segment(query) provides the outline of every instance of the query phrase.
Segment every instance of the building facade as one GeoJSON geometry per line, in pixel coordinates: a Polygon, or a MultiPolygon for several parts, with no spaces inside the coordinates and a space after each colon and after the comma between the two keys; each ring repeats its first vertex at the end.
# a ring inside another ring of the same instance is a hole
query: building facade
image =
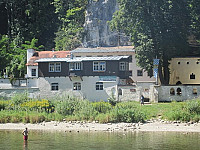
{"type": "Polygon", "coordinates": [[[170,85],[182,85],[180,84],[189,85],[196,85],[200,84],[200,77],[199,79],[200,73],[200,69],[198,69],[200,66],[200,57],[184,57],[182,58],[172,58],[172,60],[170,62],[170,85]]]}
{"type": "Polygon", "coordinates": [[[131,56],[132,60],[130,64],[129,62],[129,68],[131,79],[132,79],[134,83],[143,82],[145,83],[150,82],[155,83],[156,79],[154,77],[150,77],[147,72],[139,67],[138,67],[135,56],[135,51],[133,46],[121,46],[119,47],[106,47],[88,48],[78,48],[72,51],[71,51],[75,58],[76,57],[103,57],[108,56],[106,57],[115,56],[131,56]]]}
{"type": "Polygon", "coordinates": [[[35,61],[38,63],[38,88],[40,89],[40,93],[42,97],[46,97],[54,95],[59,95],[64,94],[76,96],[93,101],[106,100],[113,95],[117,98],[118,96],[118,85],[126,85],[129,78],[129,74],[128,65],[131,60],[129,56],[114,56],[112,57],[78,57],[56,58],[42,58],[35,61]]]}

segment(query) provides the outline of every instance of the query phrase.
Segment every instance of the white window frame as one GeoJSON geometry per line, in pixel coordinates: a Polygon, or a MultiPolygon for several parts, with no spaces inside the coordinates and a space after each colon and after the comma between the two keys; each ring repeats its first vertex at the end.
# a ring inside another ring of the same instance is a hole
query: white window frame
{"type": "Polygon", "coordinates": [[[82,63],[80,62],[72,62],[70,63],[69,64],[69,69],[72,70],[81,70],[82,63]]]}
{"type": "Polygon", "coordinates": [[[121,71],[125,71],[126,69],[126,63],[124,62],[119,62],[119,70],[121,71]]]}
{"type": "Polygon", "coordinates": [[[96,90],[103,90],[103,82],[96,82],[96,90]]]}
{"type": "Polygon", "coordinates": [[[143,70],[137,70],[137,76],[142,77],[143,76],[143,70]],[[139,72],[142,74],[139,74],[139,72]],[[141,71],[141,72],[140,71],[141,71]]]}
{"type": "Polygon", "coordinates": [[[57,83],[51,83],[51,91],[58,91],[59,89],[59,84],[57,83]]]}
{"type": "Polygon", "coordinates": [[[54,63],[49,63],[49,72],[54,72],[55,68],[54,67],[54,63]]]}
{"type": "Polygon", "coordinates": [[[93,64],[93,71],[106,71],[106,62],[104,61],[94,61],[93,64]]]}
{"type": "Polygon", "coordinates": [[[61,72],[61,63],[60,62],[57,62],[53,63],[49,63],[49,72],[61,72]]]}
{"type": "Polygon", "coordinates": [[[36,77],[37,73],[35,72],[38,70],[34,69],[31,69],[31,76],[36,77]],[[33,70],[34,70],[34,71],[33,72],[33,70]]]}
{"type": "Polygon", "coordinates": [[[80,82],[77,82],[73,83],[73,90],[81,90],[81,83],[80,82]]]}
{"type": "Polygon", "coordinates": [[[57,62],[53,65],[55,65],[55,72],[61,72],[61,63],[59,62],[57,62]]]}

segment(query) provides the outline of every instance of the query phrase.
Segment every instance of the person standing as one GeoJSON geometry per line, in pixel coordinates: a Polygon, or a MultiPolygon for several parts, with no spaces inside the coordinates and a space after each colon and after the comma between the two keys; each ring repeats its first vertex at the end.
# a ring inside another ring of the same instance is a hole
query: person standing
{"type": "Polygon", "coordinates": [[[26,127],[25,130],[21,133],[23,134],[23,138],[26,142],[28,139],[28,129],[26,127]]]}
{"type": "Polygon", "coordinates": [[[145,96],[141,95],[140,104],[143,105],[144,105],[144,97],[145,96]]]}

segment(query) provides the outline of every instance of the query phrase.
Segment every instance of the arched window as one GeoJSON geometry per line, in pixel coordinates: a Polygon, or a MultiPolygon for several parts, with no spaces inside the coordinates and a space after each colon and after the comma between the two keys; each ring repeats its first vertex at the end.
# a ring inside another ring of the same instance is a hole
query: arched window
{"type": "Polygon", "coordinates": [[[190,79],[195,79],[195,74],[191,73],[193,74],[190,74],[190,79]]]}
{"type": "Polygon", "coordinates": [[[118,95],[122,95],[122,89],[120,87],[118,90],[118,95]]]}
{"type": "Polygon", "coordinates": [[[81,90],[81,83],[77,82],[76,81],[73,85],[73,90],[81,90]]]}
{"type": "Polygon", "coordinates": [[[182,93],[181,92],[181,88],[177,88],[177,95],[181,95],[182,93]]]}
{"type": "Polygon", "coordinates": [[[175,91],[174,88],[171,88],[170,91],[170,95],[175,95],[175,91]]]}
{"type": "Polygon", "coordinates": [[[181,85],[182,84],[179,80],[176,84],[177,85],[181,85]]]}

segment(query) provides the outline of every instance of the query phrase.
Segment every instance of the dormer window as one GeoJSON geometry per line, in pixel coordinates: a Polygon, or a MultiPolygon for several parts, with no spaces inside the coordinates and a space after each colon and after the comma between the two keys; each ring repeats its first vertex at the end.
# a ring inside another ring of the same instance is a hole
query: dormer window
{"type": "Polygon", "coordinates": [[[119,69],[120,71],[124,71],[128,70],[128,63],[126,62],[120,62],[119,65],[119,69]]]}
{"type": "Polygon", "coordinates": [[[61,72],[61,63],[59,62],[55,63],[49,63],[49,72],[61,72]]]}
{"type": "Polygon", "coordinates": [[[106,69],[106,62],[104,61],[96,61],[94,62],[93,63],[93,71],[105,71],[106,69]]]}
{"type": "Polygon", "coordinates": [[[69,69],[72,70],[81,70],[81,62],[73,62],[69,63],[69,69]]]}

